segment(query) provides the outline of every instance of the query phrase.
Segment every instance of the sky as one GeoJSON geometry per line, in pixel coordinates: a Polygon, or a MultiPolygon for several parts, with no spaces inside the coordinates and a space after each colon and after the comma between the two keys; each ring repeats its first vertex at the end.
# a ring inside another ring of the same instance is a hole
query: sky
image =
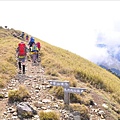
{"type": "Polygon", "coordinates": [[[48,1],[31,1],[33,0],[29,1],[25,0],[27,1],[0,1],[0,26],[3,26],[7,25],[8,27],[23,31],[36,37],[50,44],[70,51],[79,55],[84,58],[96,63],[97,63],[98,60],[101,60],[108,57],[107,49],[105,48],[100,48],[95,45],[99,43],[102,44],[107,44],[111,49],[116,46],[120,44],[120,1],[68,1],[59,1],[61,0],[55,1],[54,0],[48,1]]]}

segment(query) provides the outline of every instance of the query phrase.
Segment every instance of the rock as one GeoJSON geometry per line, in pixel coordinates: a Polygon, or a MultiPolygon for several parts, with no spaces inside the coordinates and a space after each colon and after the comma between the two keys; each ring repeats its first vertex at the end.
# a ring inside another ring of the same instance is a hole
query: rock
{"type": "Polygon", "coordinates": [[[12,116],[12,120],[17,120],[19,118],[16,116],[12,116]]]}
{"type": "Polygon", "coordinates": [[[75,110],[72,114],[74,115],[72,116],[80,116],[80,112],[76,111],[75,110]]]}
{"type": "Polygon", "coordinates": [[[52,101],[48,99],[43,99],[42,102],[45,103],[50,103],[52,101]]]}
{"type": "Polygon", "coordinates": [[[82,120],[79,118],[81,117],[77,115],[77,116],[72,117],[75,119],[73,120],[82,120]]]}
{"type": "Polygon", "coordinates": [[[41,107],[42,110],[47,110],[47,108],[45,107],[41,107]]]}
{"type": "Polygon", "coordinates": [[[57,109],[58,109],[59,105],[58,107],[58,104],[54,104],[53,107],[57,109]]]}
{"type": "Polygon", "coordinates": [[[17,112],[15,112],[14,111],[13,116],[17,116],[17,112]]]}
{"type": "Polygon", "coordinates": [[[90,100],[90,105],[94,106],[95,104],[93,100],[90,100]]]}
{"type": "Polygon", "coordinates": [[[7,115],[7,112],[4,112],[4,115],[7,115]]]}
{"type": "Polygon", "coordinates": [[[35,116],[33,115],[38,113],[29,105],[26,103],[22,102],[18,104],[17,107],[17,111],[18,115],[22,116],[23,118],[35,116]]]}
{"type": "Polygon", "coordinates": [[[101,109],[98,113],[98,114],[102,119],[105,118],[105,112],[102,110],[101,109]]]}
{"type": "Polygon", "coordinates": [[[39,93],[39,90],[35,90],[36,93],[39,93]]]}
{"type": "Polygon", "coordinates": [[[38,101],[34,102],[34,106],[38,108],[42,107],[43,105],[43,103],[41,102],[36,102],[38,101]]]}
{"type": "Polygon", "coordinates": [[[105,103],[103,104],[101,105],[106,109],[108,109],[108,107],[105,103]]]}
{"type": "Polygon", "coordinates": [[[0,92],[0,98],[4,98],[5,94],[4,96],[4,92],[0,92]]]}

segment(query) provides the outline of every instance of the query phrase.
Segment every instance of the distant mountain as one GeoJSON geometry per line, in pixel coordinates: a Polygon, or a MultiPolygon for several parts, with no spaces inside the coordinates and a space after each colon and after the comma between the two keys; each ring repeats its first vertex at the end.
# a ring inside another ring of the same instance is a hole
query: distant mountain
{"type": "Polygon", "coordinates": [[[105,58],[105,60],[104,58],[102,62],[98,61],[97,64],[103,68],[106,68],[104,69],[108,70],[119,77],[120,77],[120,45],[116,45],[113,47],[111,47],[105,44],[97,44],[96,46],[102,49],[102,48],[106,48],[107,49],[108,57],[105,58]]]}

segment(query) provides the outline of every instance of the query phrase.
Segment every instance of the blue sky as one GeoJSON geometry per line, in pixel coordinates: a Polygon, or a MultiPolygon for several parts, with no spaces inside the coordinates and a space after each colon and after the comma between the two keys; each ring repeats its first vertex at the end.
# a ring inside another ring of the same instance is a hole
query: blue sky
{"type": "Polygon", "coordinates": [[[10,27],[24,31],[47,42],[51,44],[68,50],[96,63],[99,60],[104,58],[108,56],[108,54],[106,48],[98,48],[95,43],[101,43],[106,44],[112,48],[116,45],[120,44],[120,6],[120,2],[118,1],[0,1],[0,25],[3,26],[8,25],[6,26],[10,27]]]}

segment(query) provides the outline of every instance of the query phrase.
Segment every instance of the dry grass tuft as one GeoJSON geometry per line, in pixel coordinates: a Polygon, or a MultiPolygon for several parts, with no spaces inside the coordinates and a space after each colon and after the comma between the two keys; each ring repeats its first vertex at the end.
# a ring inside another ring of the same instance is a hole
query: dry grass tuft
{"type": "Polygon", "coordinates": [[[39,114],[40,120],[60,120],[60,115],[55,111],[40,111],[39,114]]]}
{"type": "Polygon", "coordinates": [[[20,85],[19,88],[20,89],[10,90],[8,92],[8,97],[10,102],[21,101],[23,101],[25,97],[26,98],[29,98],[30,96],[29,92],[25,86],[24,85],[20,85]]]}

